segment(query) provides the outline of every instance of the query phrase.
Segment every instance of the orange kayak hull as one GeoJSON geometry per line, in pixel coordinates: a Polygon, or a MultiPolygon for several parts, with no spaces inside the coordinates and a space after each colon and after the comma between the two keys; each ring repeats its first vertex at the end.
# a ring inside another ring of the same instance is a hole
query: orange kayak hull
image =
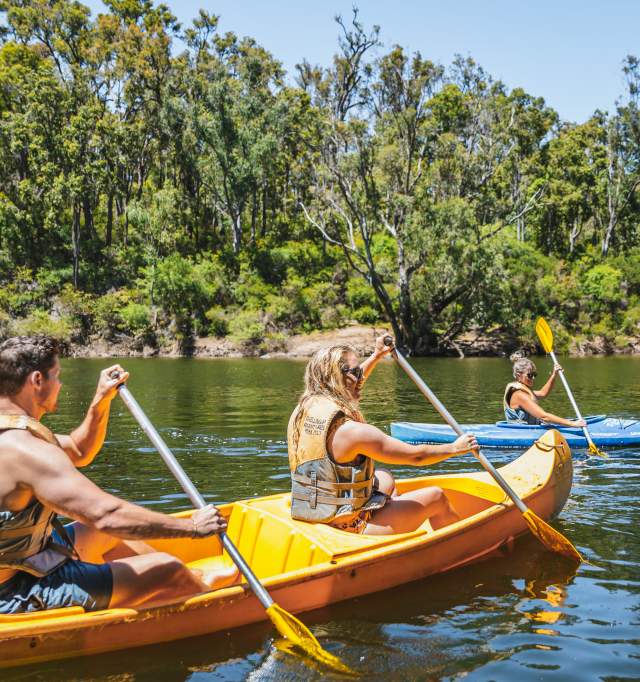
{"type": "MultiPolygon", "coordinates": [[[[294,521],[290,518],[288,493],[227,504],[220,509],[229,519],[229,535],[278,604],[293,613],[301,613],[431,576],[482,559],[529,530],[523,518],[486,472],[437,476],[428,476],[398,481],[399,492],[432,485],[441,486],[462,518],[456,523],[434,532],[427,521],[415,532],[389,536],[358,536],[325,526],[294,521]]],[[[222,631],[266,620],[265,611],[245,583],[174,602],[150,607],[111,609],[88,613],[77,607],[24,615],[0,616],[0,667],[11,667],[65,658],[95,654],[170,641],[222,631]]],[[[571,491],[572,466],[570,449],[559,432],[551,430],[520,457],[499,470],[521,498],[542,518],[548,520],[560,513],[571,491]]],[[[205,540],[171,540],[152,542],[159,550],[171,552],[196,569],[229,563],[216,537],[205,540]]]]}

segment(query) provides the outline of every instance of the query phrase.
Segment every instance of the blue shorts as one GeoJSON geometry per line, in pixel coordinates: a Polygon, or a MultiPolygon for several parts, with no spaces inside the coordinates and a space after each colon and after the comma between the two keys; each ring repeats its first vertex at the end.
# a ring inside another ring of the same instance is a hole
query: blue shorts
{"type": "MultiPolygon", "coordinates": [[[[39,611],[70,606],[81,606],[87,611],[95,611],[108,608],[111,599],[113,587],[113,576],[109,564],[94,564],[69,559],[62,566],[43,578],[38,578],[21,570],[5,583],[0,584],[0,614],[8,614],[39,611]]],[[[64,526],[71,540],[74,540],[74,530],[71,524],[64,526]]],[[[52,536],[57,543],[67,544],[55,531],[52,536]]]]}

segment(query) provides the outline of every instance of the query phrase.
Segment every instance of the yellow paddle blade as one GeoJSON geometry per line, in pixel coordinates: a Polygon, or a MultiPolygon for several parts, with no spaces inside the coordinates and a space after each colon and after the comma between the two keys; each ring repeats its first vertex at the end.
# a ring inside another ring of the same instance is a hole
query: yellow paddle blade
{"type": "Polygon", "coordinates": [[[274,626],[279,633],[306,655],[330,669],[350,676],[357,677],[357,673],[343,663],[340,659],[323,649],[318,641],[304,624],[277,604],[273,603],[266,611],[274,626]]]}
{"type": "Polygon", "coordinates": [[[531,531],[546,547],[567,557],[580,562],[584,561],[583,557],[568,539],[535,514],[530,508],[523,515],[531,531]]]}
{"type": "Polygon", "coordinates": [[[603,458],[607,458],[608,460],[609,456],[606,453],[602,451],[592,442],[589,446],[588,450],[591,454],[602,457],[603,458]]]}
{"type": "Polygon", "coordinates": [[[550,353],[553,349],[553,334],[548,324],[544,318],[539,317],[536,323],[535,329],[542,346],[546,353],[550,353]]]}

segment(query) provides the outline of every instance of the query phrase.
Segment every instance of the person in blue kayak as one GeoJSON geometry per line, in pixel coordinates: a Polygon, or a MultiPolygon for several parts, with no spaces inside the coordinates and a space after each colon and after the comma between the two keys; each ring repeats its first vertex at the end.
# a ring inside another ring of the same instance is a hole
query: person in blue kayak
{"type": "Polygon", "coordinates": [[[581,427],[586,425],[585,420],[570,420],[555,415],[543,409],[539,404],[539,399],[546,398],[553,388],[557,374],[563,370],[559,364],[555,364],[549,378],[542,388],[538,390],[532,389],[537,375],[536,365],[528,358],[524,357],[522,353],[516,352],[509,358],[513,364],[513,376],[515,380],[506,385],[503,401],[504,412],[506,420],[510,422],[538,425],[543,423],[574,427],[581,427]]]}
{"type": "Polygon", "coordinates": [[[439,462],[452,456],[464,454],[478,447],[475,436],[466,433],[453,443],[441,445],[411,445],[391,437],[366,422],[359,408],[362,386],[379,360],[391,350],[383,343],[387,334],[377,337],[373,354],[360,365],[355,349],[347,345],[337,345],[318,351],[308,363],[305,373],[305,390],[290,418],[287,432],[290,469],[292,481],[291,514],[294,519],[327,524],[344,531],[361,534],[382,535],[414,531],[428,518],[433,529],[437,529],[459,520],[442,489],[435,486],[420,488],[400,495],[396,494],[394,478],[389,471],[375,468],[375,462],[397,465],[423,466],[439,462]]]}

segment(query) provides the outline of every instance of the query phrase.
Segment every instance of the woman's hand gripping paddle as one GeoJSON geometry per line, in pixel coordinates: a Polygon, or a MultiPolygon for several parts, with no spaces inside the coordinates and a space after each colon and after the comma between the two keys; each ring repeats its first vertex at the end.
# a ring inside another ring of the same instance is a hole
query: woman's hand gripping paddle
{"type": "MultiPolygon", "coordinates": [[[[224,548],[237,566],[258,598],[279,634],[289,640],[291,644],[316,661],[330,669],[351,676],[358,675],[333,655],[323,649],[318,641],[304,624],[273,601],[271,597],[239,552],[226,533],[221,533],[220,538],[224,548]]],[[[158,451],[165,463],[182,487],[195,507],[202,508],[206,503],[127,387],[122,383],[118,388],[121,398],[158,451]]]]}
{"type": "MultiPolygon", "coordinates": [[[[544,318],[540,317],[536,323],[536,332],[543,348],[551,357],[555,365],[558,364],[553,348],[553,334],[548,324],[544,318]]],[[[583,418],[564,374],[564,370],[559,370],[560,377],[566,392],[572,405],[577,418],[582,421],[583,418]]],[[[589,452],[595,455],[607,458],[608,456],[597,447],[593,441],[586,425],[582,429],[588,444],[588,448],[589,452]]]]}
{"type": "MultiPolygon", "coordinates": [[[[532,533],[548,548],[576,561],[583,561],[582,556],[569,540],[539,517],[526,505],[482,453],[479,449],[473,452],[484,468],[493,478],[522,514],[532,533]]],[[[399,351],[394,347],[392,353],[394,358],[421,392],[455,432],[459,436],[464,433],[457,422],[399,351]]],[[[385,338],[385,345],[392,347],[394,346],[393,340],[390,336],[385,338]]]]}

